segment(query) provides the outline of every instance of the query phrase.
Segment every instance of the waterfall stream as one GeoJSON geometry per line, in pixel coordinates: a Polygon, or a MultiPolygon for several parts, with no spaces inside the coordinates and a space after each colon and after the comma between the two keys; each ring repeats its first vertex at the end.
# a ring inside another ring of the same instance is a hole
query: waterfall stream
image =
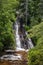
{"type": "Polygon", "coordinates": [[[21,48],[21,44],[20,37],[18,32],[19,28],[19,23],[16,22],[15,26],[16,32],[16,51],[21,51],[19,50],[24,51],[26,49],[21,48]]]}
{"type": "MultiPolygon", "coordinates": [[[[34,46],[32,42],[31,38],[28,38],[28,48],[33,48],[34,46]]],[[[27,31],[26,33],[25,31],[26,35],[28,35],[27,31]]]]}
{"type": "MultiPolygon", "coordinates": [[[[18,32],[19,32],[19,26],[21,25],[17,21],[15,25],[15,29],[16,29],[16,50],[20,51],[19,50],[22,50],[22,51],[24,50],[26,51],[29,50],[30,48],[33,48],[33,44],[30,38],[28,38],[28,40],[27,40],[27,44],[25,45],[25,43],[24,44],[25,47],[27,45],[29,47],[27,49],[21,47],[22,44],[20,39],[20,36],[18,32]],[[27,44],[28,44],[28,45],[27,44]]],[[[26,35],[27,35],[27,32],[26,35]]]]}
{"type": "Polygon", "coordinates": [[[16,42],[17,48],[21,48],[20,38],[18,33],[18,29],[19,27],[17,23],[16,23],[15,27],[16,25],[16,42]]]}

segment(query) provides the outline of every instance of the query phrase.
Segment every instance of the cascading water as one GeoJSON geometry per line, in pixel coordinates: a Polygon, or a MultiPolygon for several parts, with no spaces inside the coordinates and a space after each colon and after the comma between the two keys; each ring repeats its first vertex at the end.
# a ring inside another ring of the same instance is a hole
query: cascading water
{"type": "Polygon", "coordinates": [[[30,38],[29,37],[28,41],[30,48],[33,48],[34,47],[32,42],[30,38]]]}
{"type": "MultiPolygon", "coordinates": [[[[20,38],[20,36],[18,32],[20,24],[19,24],[17,21],[15,25],[16,33],[16,48],[17,52],[19,50],[25,51],[31,48],[33,48],[33,44],[30,38],[29,37],[27,41],[28,45],[28,49],[21,48],[21,43],[22,45],[20,38]]],[[[27,36],[27,33],[26,34],[27,36]]],[[[24,46],[25,46],[25,45],[24,44],[24,46]]]]}
{"type": "MultiPolygon", "coordinates": [[[[34,47],[33,43],[32,42],[31,38],[28,38],[27,43],[28,41],[28,47],[29,49],[34,47]]],[[[28,35],[27,31],[26,33],[25,31],[26,35],[28,35]]]]}
{"type": "Polygon", "coordinates": [[[18,33],[18,29],[19,27],[17,23],[16,22],[15,28],[16,26],[16,47],[17,45],[16,49],[19,48],[21,48],[20,38],[18,33]]]}
{"type": "Polygon", "coordinates": [[[15,26],[16,32],[16,49],[17,51],[22,50],[22,51],[26,49],[21,48],[21,46],[20,37],[18,32],[19,28],[19,23],[16,22],[15,26]]]}

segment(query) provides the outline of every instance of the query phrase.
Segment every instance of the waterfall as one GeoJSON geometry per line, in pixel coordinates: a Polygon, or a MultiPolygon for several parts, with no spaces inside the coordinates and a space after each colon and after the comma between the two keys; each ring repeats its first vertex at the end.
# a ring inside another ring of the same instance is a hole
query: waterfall
{"type": "Polygon", "coordinates": [[[32,42],[30,38],[28,38],[28,42],[31,49],[32,48],[34,47],[32,42]]]}
{"type": "Polygon", "coordinates": [[[18,32],[19,28],[19,23],[17,21],[15,25],[16,33],[16,49],[17,51],[21,50],[24,51],[26,49],[21,48],[21,46],[20,37],[18,32]]]}
{"type": "Polygon", "coordinates": [[[21,48],[20,38],[18,32],[19,27],[17,23],[16,22],[15,28],[16,26],[16,42],[17,48],[21,48]]]}
{"type": "MultiPolygon", "coordinates": [[[[29,49],[34,47],[33,43],[32,42],[31,38],[28,38],[27,43],[28,41],[28,47],[29,49]]],[[[26,35],[28,35],[27,31],[26,33],[25,31],[26,35]]]]}
{"type": "MultiPolygon", "coordinates": [[[[16,22],[15,26],[16,34],[16,50],[19,51],[20,50],[25,51],[31,48],[33,48],[33,44],[30,38],[28,38],[26,45],[25,44],[24,42],[24,46],[25,46],[29,46],[28,47],[28,49],[21,48],[21,43],[22,45],[20,38],[20,36],[18,32],[19,32],[19,26],[20,26],[19,22],[16,22]],[[28,42],[28,45],[27,44],[28,42]]],[[[26,34],[27,37],[27,32],[25,32],[26,34]]]]}

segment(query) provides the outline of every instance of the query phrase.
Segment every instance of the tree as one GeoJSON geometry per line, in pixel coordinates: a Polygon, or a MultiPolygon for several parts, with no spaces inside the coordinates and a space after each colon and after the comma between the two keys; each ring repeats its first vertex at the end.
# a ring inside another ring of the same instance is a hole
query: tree
{"type": "Polygon", "coordinates": [[[33,26],[41,22],[40,13],[40,7],[39,9],[40,5],[39,7],[40,3],[40,0],[29,0],[28,6],[29,10],[29,16],[30,26],[33,26]]]}
{"type": "MultiPolygon", "coordinates": [[[[14,32],[13,29],[13,24],[12,20],[15,21],[14,16],[15,18],[15,13],[14,8],[15,10],[18,6],[19,5],[16,5],[20,3],[16,0],[0,0],[0,48],[1,52],[3,49],[7,49],[13,46],[15,43],[14,40],[15,42],[14,35],[16,35],[12,33],[14,32]],[[12,16],[12,14],[13,14],[13,15],[12,16]]],[[[16,46],[14,46],[14,47],[15,47],[16,46]]]]}

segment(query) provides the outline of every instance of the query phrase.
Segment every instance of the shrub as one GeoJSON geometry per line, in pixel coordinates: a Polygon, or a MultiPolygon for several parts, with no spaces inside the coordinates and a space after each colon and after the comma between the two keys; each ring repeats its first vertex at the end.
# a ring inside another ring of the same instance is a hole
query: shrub
{"type": "Polygon", "coordinates": [[[43,49],[39,50],[40,49],[34,49],[30,50],[28,57],[28,65],[43,65],[43,49]]]}
{"type": "Polygon", "coordinates": [[[3,45],[1,41],[0,43],[0,53],[2,51],[4,46],[3,45]]]}
{"type": "Polygon", "coordinates": [[[33,27],[32,29],[28,30],[30,38],[34,41],[32,42],[37,45],[39,43],[42,43],[43,41],[42,38],[43,40],[42,36],[43,38],[43,22],[40,23],[40,24],[33,27]],[[40,41],[39,42],[39,40],[40,40],[40,41]],[[42,41],[42,42],[41,42],[41,41],[42,41]]]}

